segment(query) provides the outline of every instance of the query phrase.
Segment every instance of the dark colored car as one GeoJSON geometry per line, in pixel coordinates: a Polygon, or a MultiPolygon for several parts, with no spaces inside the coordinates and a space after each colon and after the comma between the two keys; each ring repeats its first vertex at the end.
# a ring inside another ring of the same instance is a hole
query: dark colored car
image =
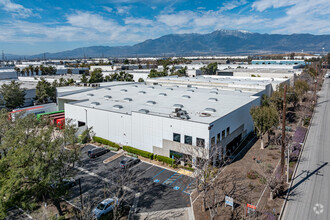
{"type": "Polygon", "coordinates": [[[102,147],[99,147],[92,149],[87,152],[87,154],[90,158],[94,158],[102,155],[110,151],[111,150],[102,147]]]}
{"type": "Polygon", "coordinates": [[[139,159],[135,157],[128,157],[130,158],[125,158],[121,161],[120,162],[120,167],[124,169],[131,167],[136,164],[140,162],[140,159],[139,159]]]}

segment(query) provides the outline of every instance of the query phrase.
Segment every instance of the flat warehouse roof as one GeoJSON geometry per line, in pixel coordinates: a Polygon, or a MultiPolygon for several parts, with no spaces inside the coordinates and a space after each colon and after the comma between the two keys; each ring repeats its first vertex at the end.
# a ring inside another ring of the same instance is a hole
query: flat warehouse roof
{"type": "Polygon", "coordinates": [[[169,77],[155,78],[147,79],[147,81],[152,82],[163,82],[161,83],[170,82],[168,83],[175,82],[197,82],[195,83],[201,82],[216,83],[233,85],[231,84],[242,85],[260,85],[265,86],[271,83],[277,83],[279,84],[283,82],[288,80],[289,79],[275,78],[247,77],[242,77],[224,76],[208,75],[204,75],[202,76],[197,76],[194,78],[188,77],[168,76],[169,77]]]}
{"type": "Polygon", "coordinates": [[[179,87],[175,86],[171,87],[156,85],[152,86],[141,84],[132,84],[128,85],[120,85],[113,87],[97,89],[97,90],[83,92],[65,96],[58,99],[78,100],[82,100],[71,103],[72,105],[93,108],[108,111],[116,112],[124,114],[132,114],[132,112],[137,112],[146,114],[177,118],[181,117],[186,118],[190,121],[194,121],[208,124],[253,101],[259,98],[252,95],[255,93],[236,91],[229,91],[214,89],[179,87]],[[176,108],[181,108],[183,111],[173,114],[176,108]]]}

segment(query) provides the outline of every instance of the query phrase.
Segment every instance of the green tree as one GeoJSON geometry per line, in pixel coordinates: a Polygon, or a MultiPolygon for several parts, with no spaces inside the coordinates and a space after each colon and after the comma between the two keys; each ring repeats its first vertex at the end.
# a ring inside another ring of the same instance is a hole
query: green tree
{"type": "Polygon", "coordinates": [[[309,87],[308,83],[304,80],[297,80],[296,82],[295,80],[294,88],[299,98],[300,103],[302,99],[305,94],[309,89],[309,87]]]}
{"type": "Polygon", "coordinates": [[[20,88],[21,84],[13,80],[8,84],[3,84],[0,88],[0,102],[2,102],[5,106],[7,108],[11,110],[24,105],[25,99],[25,89],[20,88]]]}
{"type": "Polygon", "coordinates": [[[208,64],[205,68],[205,66],[201,68],[202,71],[204,75],[216,75],[217,67],[217,63],[216,62],[208,64]]]}
{"type": "Polygon", "coordinates": [[[103,82],[104,78],[103,77],[102,70],[98,68],[96,69],[92,72],[91,72],[89,80],[89,83],[94,83],[103,82]]]}
{"type": "Polygon", "coordinates": [[[263,135],[267,133],[268,132],[270,132],[273,127],[277,126],[279,121],[278,120],[278,113],[275,107],[273,106],[261,106],[259,107],[255,107],[251,108],[250,113],[254,122],[254,125],[257,131],[258,135],[261,140],[261,149],[264,149],[264,144],[263,135]]]}
{"type": "Polygon", "coordinates": [[[72,169],[79,156],[79,150],[77,144],[77,137],[75,137],[76,129],[69,124],[65,125],[67,129],[56,131],[54,126],[49,126],[49,121],[45,120],[37,120],[34,115],[29,115],[23,118],[15,117],[15,121],[6,120],[7,113],[1,110],[0,123],[0,127],[5,126],[7,128],[1,135],[1,149],[6,149],[7,153],[0,160],[0,195],[1,199],[0,206],[0,218],[4,218],[6,214],[6,210],[11,207],[17,206],[30,211],[37,203],[49,201],[53,203],[58,210],[59,214],[64,215],[60,206],[61,197],[67,193],[67,188],[63,187],[63,180],[69,178],[72,174],[72,169]],[[64,146],[69,144],[73,150],[71,151],[64,149],[64,146]]]}
{"type": "Polygon", "coordinates": [[[16,67],[14,67],[15,72],[16,70],[17,78],[19,76],[20,72],[20,68],[16,67]]]}
{"type": "Polygon", "coordinates": [[[55,87],[50,83],[47,81],[42,77],[41,77],[40,81],[38,81],[36,88],[36,102],[39,104],[44,104],[49,102],[50,101],[56,101],[56,87],[55,87]]]}
{"type": "Polygon", "coordinates": [[[72,69],[70,68],[68,69],[67,70],[67,74],[72,74],[72,69]]]}
{"type": "Polygon", "coordinates": [[[85,73],[83,73],[81,79],[79,80],[83,83],[88,83],[88,79],[85,73]]]}
{"type": "Polygon", "coordinates": [[[144,79],[143,78],[139,78],[138,81],[139,82],[144,82],[144,79]]]}
{"type": "Polygon", "coordinates": [[[153,69],[151,69],[149,74],[148,77],[151,78],[159,77],[163,77],[168,75],[167,72],[158,72],[157,70],[153,69]]]}

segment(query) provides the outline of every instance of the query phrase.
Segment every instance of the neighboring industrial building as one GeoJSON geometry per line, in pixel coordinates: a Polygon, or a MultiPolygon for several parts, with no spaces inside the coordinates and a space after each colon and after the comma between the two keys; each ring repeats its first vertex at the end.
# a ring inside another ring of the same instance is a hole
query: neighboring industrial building
{"type": "Polygon", "coordinates": [[[277,86],[283,83],[290,83],[290,78],[274,78],[252,77],[237,77],[225,76],[207,75],[203,75],[193,78],[172,76],[157,78],[151,78],[146,80],[146,84],[151,85],[176,86],[180,86],[184,85],[189,87],[210,88],[215,87],[222,90],[237,90],[241,91],[250,92],[260,96],[263,94],[270,96],[272,92],[276,90],[277,86]]]}
{"type": "Polygon", "coordinates": [[[285,65],[306,65],[306,62],[303,60],[253,60],[252,59],[251,64],[266,65],[272,64],[285,65]]]}
{"type": "Polygon", "coordinates": [[[247,92],[231,90],[222,90],[218,88],[202,88],[183,86],[146,85],[141,83],[114,83],[83,91],[79,90],[75,92],[79,87],[59,88],[58,93],[63,95],[58,100],[59,106],[64,105],[66,119],[71,119],[80,127],[84,126],[91,127],[97,136],[116,142],[123,145],[127,145],[159,155],[168,156],[172,153],[183,154],[190,157],[194,160],[200,158],[207,158],[212,154],[215,161],[231,154],[242,138],[253,131],[253,122],[249,112],[251,107],[260,105],[260,97],[253,92],[247,92]],[[70,95],[64,95],[60,90],[66,89],[66,93],[72,88],[70,95]]]}

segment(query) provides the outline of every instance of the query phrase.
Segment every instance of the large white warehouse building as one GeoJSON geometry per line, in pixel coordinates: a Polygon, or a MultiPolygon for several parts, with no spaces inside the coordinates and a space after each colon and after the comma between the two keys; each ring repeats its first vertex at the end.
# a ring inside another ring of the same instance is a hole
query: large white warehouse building
{"type": "Polygon", "coordinates": [[[169,157],[171,153],[182,153],[186,155],[190,155],[194,158],[207,158],[215,153],[217,158],[222,158],[225,154],[229,155],[240,140],[253,130],[253,122],[249,112],[251,107],[260,104],[260,96],[256,96],[251,92],[234,91],[206,88],[202,88],[182,86],[173,86],[147,85],[136,83],[117,84],[113,83],[106,87],[101,87],[86,91],[69,94],[58,98],[59,103],[64,103],[65,115],[67,119],[72,119],[79,126],[85,126],[92,127],[95,135],[123,145],[127,145],[156,154],[169,157]]]}

